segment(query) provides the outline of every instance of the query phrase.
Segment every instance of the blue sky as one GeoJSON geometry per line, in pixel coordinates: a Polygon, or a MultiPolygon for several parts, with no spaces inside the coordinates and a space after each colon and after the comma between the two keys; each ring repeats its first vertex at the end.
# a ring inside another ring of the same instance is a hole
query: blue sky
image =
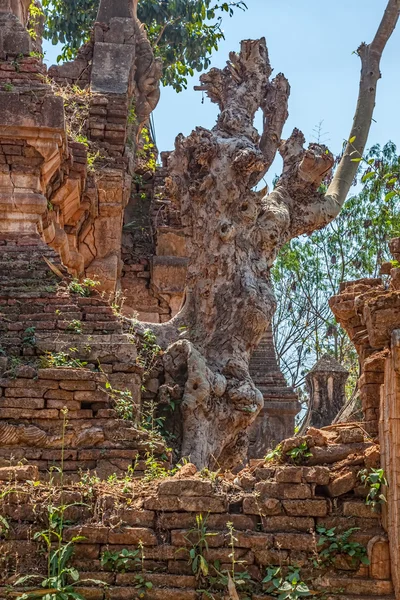
{"type": "MultiPolygon", "coordinates": [[[[225,40],[213,57],[213,66],[223,67],[231,50],[239,50],[240,39],[266,37],[271,61],[275,74],[283,71],[292,86],[289,107],[289,118],[283,134],[288,136],[295,125],[303,131],[308,141],[313,141],[313,129],[323,119],[322,129],[328,134],[324,138],[333,152],[339,152],[343,140],[349,133],[357,96],[360,64],[358,57],[352,53],[362,41],[371,41],[388,0],[364,0],[360,1],[338,0],[328,2],[321,0],[247,0],[248,12],[237,11],[233,18],[225,17],[224,24],[225,40]]],[[[186,135],[197,125],[209,128],[213,126],[218,109],[207,99],[201,104],[201,93],[193,91],[193,87],[199,80],[197,75],[189,83],[188,90],[179,94],[168,88],[162,88],[160,102],[154,114],[158,147],[160,151],[172,149],[176,135],[181,132],[186,135]]],[[[377,102],[369,140],[370,144],[392,140],[400,147],[400,121],[397,108],[400,96],[400,24],[386,47],[382,63],[382,78],[378,85],[377,102]]],[[[57,51],[51,44],[45,42],[46,62],[55,62],[57,51]]],[[[277,162],[272,169],[280,171],[277,162]]]]}

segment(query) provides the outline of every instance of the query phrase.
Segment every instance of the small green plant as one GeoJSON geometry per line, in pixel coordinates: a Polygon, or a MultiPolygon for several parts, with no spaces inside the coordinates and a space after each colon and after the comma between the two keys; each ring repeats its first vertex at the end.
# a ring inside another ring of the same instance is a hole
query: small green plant
{"type": "Polygon", "coordinates": [[[89,278],[86,278],[81,281],[74,279],[69,283],[68,288],[71,293],[74,293],[83,297],[90,297],[95,287],[100,286],[100,282],[89,278]]]}
{"type": "Polygon", "coordinates": [[[136,413],[135,406],[132,395],[132,392],[128,390],[118,390],[112,387],[111,383],[108,380],[105,385],[106,391],[113,400],[114,404],[114,409],[117,413],[118,417],[124,420],[134,420],[136,413]]]}
{"type": "Polygon", "coordinates": [[[364,469],[360,471],[359,476],[362,482],[367,487],[369,487],[369,491],[365,502],[372,507],[374,511],[379,511],[382,504],[387,502],[385,495],[382,492],[382,487],[388,485],[384,470],[385,469],[379,469],[371,468],[370,470],[364,469]]]}
{"type": "Polygon", "coordinates": [[[156,438],[163,437],[164,433],[164,425],[165,417],[159,416],[157,413],[157,405],[154,400],[150,400],[146,402],[143,402],[141,416],[141,420],[140,424],[141,428],[149,432],[151,436],[156,438]]]}
{"type": "Polygon", "coordinates": [[[155,150],[155,146],[151,139],[150,134],[148,128],[144,127],[141,133],[141,141],[142,139],[141,149],[137,153],[138,157],[144,158],[146,161],[144,167],[151,172],[155,172],[157,166],[155,150]]]}
{"type": "Polygon", "coordinates": [[[82,322],[79,320],[74,319],[70,322],[69,322],[66,328],[66,331],[77,334],[82,334],[83,328],[82,322]]]}
{"type": "Polygon", "coordinates": [[[112,552],[107,550],[103,552],[101,560],[101,565],[105,568],[114,572],[119,572],[124,573],[128,570],[135,570],[139,569],[139,571],[134,577],[135,581],[134,588],[137,592],[139,598],[145,598],[146,592],[152,589],[153,585],[151,582],[147,581],[145,576],[144,559],[145,559],[143,542],[139,541],[138,548],[137,550],[133,550],[123,549],[119,551],[112,552]]]}
{"type": "Polygon", "coordinates": [[[198,474],[200,478],[209,480],[212,482],[216,482],[221,473],[221,469],[215,470],[217,471],[212,471],[206,467],[203,467],[198,473],[198,474]]]}
{"type": "MultiPolygon", "coordinates": [[[[0,515],[0,541],[2,538],[6,538],[7,535],[9,530],[9,524],[7,520],[4,516],[0,515]]],[[[9,494],[13,493],[15,490],[12,488],[7,487],[3,490],[0,491],[0,502],[2,502],[5,497],[9,494]]]]}
{"type": "Polygon", "coordinates": [[[95,486],[101,482],[100,478],[96,475],[92,475],[89,470],[85,472],[81,472],[80,476],[80,480],[77,484],[84,489],[84,493],[92,498],[94,492],[95,486]]]}
{"type": "Polygon", "coordinates": [[[39,24],[42,17],[44,17],[44,13],[40,5],[35,2],[35,0],[32,0],[29,6],[28,12],[29,16],[28,27],[28,32],[30,36],[33,40],[37,40],[37,27],[39,24]]]}
{"type": "Polygon", "coordinates": [[[134,99],[133,99],[130,106],[128,114],[128,118],[127,121],[129,125],[133,125],[136,124],[137,120],[137,116],[136,112],[135,103],[134,99]]]}
{"type": "MultiPolygon", "coordinates": [[[[189,557],[189,564],[193,573],[196,577],[196,579],[200,579],[200,576],[207,577],[209,573],[209,565],[204,555],[207,550],[208,552],[208,537],[218,535],[215,533],[211,533],[207,531],[207,522],[208,516],[205,517],[201,514],[197,514],[196,519],[195,526],[189,530],[188,536],[185,536],[185,540],[190,544],[189,557]]],[[[185,551],[187,548],[180,548],[179,551],[185,551]]]]}
{"type": "Polygon", "coordinates": [[[84,362],[77,358],[71,356],[72,353],[77,352],[77,348],[69,348],[70,354],[61,351],[57,353],[53,353],[49,351],[47,351],[39,357],[39,368],[54,368],[58,367],[77,368],[84,368],[87,364],[87,362],[84,362]]]}
{"type": "Polygon", "coordinates": [[[335,560],[338,556],[345,556],[350,557],[352,565],[356,566],[360,563],[367,565],[369,564],[366,548],[357,542],[353,542],[349,539],[353,533],[359,530],[359,528],[351,528],[340,534],[336,532],[336,528],[327,529],[319,525],[316,530],[319,535],[317,546],[317,551],[318,555],[314,562],[314,566],[321,566],[325,567],[334,564],[335,560]]]}
{"type": "Polygon", "coordinates": [[[278,598],[278,600],[296,600],[299,598],[309,597],[313,595],[309,588],[301,579],[300,570],[294,567],[289,567],[286,576],[282,573],[282,567],[272,566],[274,567],[268,567],[267,573],[262,582],[264,584],[270,584],[267,588],[267,593],[278,598]]]}
{"type": "Polygon", "coordinates": [[[39,60],[43,59],[45,55],[45,53],[36,51],[31,51],[29,54],[30,57],[35,58],[39,60]]]}
{"type": "Polygon", "coordinates": [[[272,461],[281,459],[282,455],[282,448],[281,444],[278,444],[275,449],[271,450],[265,457],[264,461],[272,461]]]}
{"type": "Polygon", "coordinates": [[[286,456],[295,464],[299,465],[304,463],[308,458],[312,456],[312,453],[310,452],[306,441],[303,441],[296,447],[286,452],[286,456]]]}
{"type": "MultiPolygon", "coordinates": [[[[250,574],[242,568],[240,572],[236,571],[238,565],[244,566],[245,561],[237,561],[236,556],[235,543],[237,539],[235,536],[235,530],[231,522],[226,523],[228,531],[226,535],[230,551],[229,558],[230,556],[231,565],[229,569],[222,569],[220,561],[214,561],[211,565],[207,562],[203,555],[208,548],[206,536],[218,534],[214,533],[206,533],[205,523],[200,519],[196,529],[192,530],[200,542],[192,545],[190,562],[193,570],[196,559],[199,558],[200,571],[195,574],[201,581],[205,588],[196,590],[211,600],[215,600],[214,593],[218,593],[222,588],[228,592],[230,598],[239,598],[240,593],[240,600],[250,600],[251,589],[254,583],[251,579],[250,574]],[[193,555],[194,561],[191,560],[193,555]]],[[[193,539],[186,538],[190,541],[193,539]]]]}
{"type": "Polygon", "coordinates": [[[139,351],[137,361],[145,370],[145,374],[149,373],[154,365],[157,358],[161,353],[161,347],[157,343],[156,337],[153,331],[147,328],[143,333],[142,338],[139,343],[139,351]]]}
{"type": "Polygon", "coordinates": [[[171,474],[163,465],[162,462],[155,457],[153,451],[146,453],[145,466],[145,470],[143,476],[143,481],[147,482],[167,477],[171,474]]]}
{"type": "Polygon", "coordinates": [[[10,83],[5,83],[3,86],[3,90],[7,92],[12,92],[14,90],[14,86],[10,83]]]}
{"type": "Polygon", "coordinates": [[[104,551],[101,558],[101,563],[102,567],[112,571],[125,573],[127,569],[131,570],[136,566],[140,566],[141,562],[139,549],[133,551],[125,549],[113,552],[108,550],[104,551]]]}
{"type": "Polygon", "coordinates": [[[36,342],[35,333],[35,327],[32,326],[25,329],[22,340],[22,344],[26,346],[34,346],[36,342]]]}
{"type": "Polygon", "coordinates": [[[104,157],[99,150],[95,151],[93,151],[89,150],[87,154],[87,169],[88,173],[94,173],[95,171],[96,162],[104,157]]]}

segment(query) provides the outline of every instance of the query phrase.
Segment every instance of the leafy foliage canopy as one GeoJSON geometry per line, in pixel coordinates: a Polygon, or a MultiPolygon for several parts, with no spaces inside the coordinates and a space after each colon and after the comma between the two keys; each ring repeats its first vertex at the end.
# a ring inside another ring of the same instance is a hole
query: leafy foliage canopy
{"type": "MultiPolygon", "coordinates": [[[[242,0],[233,1],[217,0],[140,0],[138,6],[138,17],[145,27],[156,56],[161,57],[164,65],[163,84],[171,86],[178,92],[186,88],[188,76],[193,76],[195,71],[201,72],[210,66],[210,57],[213,51],[218,49],[218,44],[224,37],[222,26],[222,17],[224,13],[232,17],[236,8],[244,10],[248,7],[242,0]]],[[[73,59],[81,45],[89,40],[91,30],[96,18],[100,0],[43,0],[43,6],[46,18],[44,36],[55,44],[59,42],[64,44],[59,60],[69,60],[73,59]]]]}

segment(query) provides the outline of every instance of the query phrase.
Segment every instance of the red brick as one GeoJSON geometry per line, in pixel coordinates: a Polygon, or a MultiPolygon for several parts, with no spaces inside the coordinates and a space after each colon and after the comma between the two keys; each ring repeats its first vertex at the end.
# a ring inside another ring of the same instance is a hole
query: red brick
{"type": "Polygon", "coordinates": [[[237,541],[235,545],[239,548],[261,549],[265,549],[269,548],[273,546],[273,536],[269,534],[253,532],[236,532],[235,535],[237,541]]]}
{"type": "Polygon", "coordinates": [[[285,510],[288,515],[293,516],[312,516],[316,517],[320,516],[324,516],[328,513],[328,508],[327,501],[323,499],[319,500],[315,499],[316,500],[284,500],[282,503],[285,510]]]}
{"type": "Polygon", "coordinates": [[[76,526],[68,527],[64,529],[64,540],[69,541],[74,537],[79,536],[83,536],[85,539],[81,542],[94,544],[103,543],[108,543],[109,528],[102,526],[81,525],[83,526],[76,526]]]}
{"type": "Polygon", "coordinates": [[[5,391],[5,397],[13,397],[18,398],[16,397],[31,398],[42,398],[44,391],[43,389],[30,388],[23,387],[19,388],[7,388],[5,391]]]}
{"type": "Polygon", "coordinates": [[[5,408],[12,408],[35,409],[43,409],[45,403],[43,399],[37,398],[0,398],[0,407],[5,408]]]}
{"type": "Polygon", "coordinates": [[[188,478],[186,479],[170,479],[160,482],[158,489],[159,495],[188,496],[210,496],[213,492],[213,486],[211,482],[194,478],[188,478]]]}
{"type": "Polygon", "coordinates": [[[281,548],[285,550],[300,550],[306,551],[312,549],[313,545],[313,537],[311,534],[287,533],[275,533],[274,536],[274,544],[277,548],[281,548]]]}
{"type": "Polygon", "coordinates": [[[269,516],[278,515],[282,513],[282,506],[280,501],[276,498],[261,498],[254,495],[249,495],[244,498],[243,503],[243,511],[245,514],[265,516],[269,516]]]}
{"type": "Polygon", "coordinates": [[[64,380],[75,380],[84,381],[86,380],[95,381],[99,374],[88,369],[58,368],[48,368],[46,369],[38,369],[38,375],[39,379],[64,380]]]}
{"type": "Polygon", "coordinates": [[[98,385],[93,381],[61,381],[59,385],[61,389],[67,390],[74,391],[84,390],[95,391],[98,385]]]}
{"type": "Polygon", "coordinates": [[[280,467],[276,469],[275,477],[277,482],[282,483],[302,483],[303,467],[287,466],[285,467],[280,467]]]}
{"type": "Polygon", "coordinates": [[[50,409],[39,410],[11,409],[2,409],[1,414],[2,419],[18,419],[16,420],[25,419],[58,419],[59,414],[58,410],[50,409]]]}
{"type": "Polygon", "coordinates": [[[304,532],[309,531],[314,528],[314,518],[309,517],[274,516],[263,519],[263,531],[267,532],[271,532],[278,531],[285,532],[300,531],[304,532]]]}
{"type": "Polygon", "coordinates": [[[153,531],[149,528],[137,527],[125,527],[120,530],[109,530],[109,544],[127,544],[136,545],[140,542],[142,542],[144,546],[153,546],[157,545],[157,539],[153,531]]]}
{"type": "MultiPolygon", "coordinates": [[[[196,531],[186,530],[171,530],[171,541],[172,545],[179,547],[189,547],[196,542],[198,535],[196,531]]],[[[207,543],[209,547],[217,548],[221,546],[224,546],[226,539],[225,533],[221,532],[215,532],[207,530],[207,543]]]]}
{"type": "Polygon", "coordinates": [[[361,501],[345,501],[343,504],[343,512],[344,516],[348,517],[352,517],[371,518],[379,519],[379,514],[373,511],[372,508],[361,501]]]}
{"type": "Polygon", "coordinates": [[[46,392],[44,397],[47,399],[58,400],[73,400],[74,396],[73,392],[68,391],[60,389],[56,390],[50,390],[46,392]]]}
{"type": "Polygon", "coordinates": [[[46,407],[49,408],[54,408],[61,409],[66,408],[70,411],[76,411],[80,410],[80,406],[81,406],[80,402],[71,401],[65,400],[54,400],[48,399],[46,402],[46,407]]]}

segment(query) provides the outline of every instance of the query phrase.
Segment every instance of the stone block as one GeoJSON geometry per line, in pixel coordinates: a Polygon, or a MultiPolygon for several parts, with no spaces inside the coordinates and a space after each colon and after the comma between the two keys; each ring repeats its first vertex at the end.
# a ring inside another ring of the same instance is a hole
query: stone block
{"type": "Polygon", "coordinates": [[[312,467],[303,467],[303,472],[304,480],[310,483],[314,483],[318,485],[328,485],[330,478],[330,471],[328,467],[318,466],[312,467]]]}
{"type": "Polygon", "coordinates": [[[283,498],[288,499],[307,499],[312,497],[311,488],[309,484],[302,483],[298,484],[283,484],[283,498]]]}
{"type": "Polygon", "coordinates": [[[120,530],[109,530],[108,542],[111,544],[116,544],[137,545],[140,541],[145,546],[157,546],[157,537],[151,529],[142,527],[125,527],[120,530]]]}
{"type": "Polygon", "coordinates": [[[74,395],[72,392],[60,389],[56,390],[50,390],[46,392],[44,396],[46,399],[57,400],[72,400],[74,399],[74,395]]]}
{"type": "Polygon", "coordinates": [[[194,478],[189,479],[170,479],[160,482],[158,489],[159,494],[164,495],[189,496],[208,496],[213,494],[213,486],[211,482],[205,480],[194,478]]]}
{"type": "Polygon", "coordinates": [[[279,515],[282,513],[282,506],[280,500],[276,498],[262,498],[255,495],[249,495],[244,498],[243,503],[243,511],[245,514],[252,515],[268,516],[279,515]]]}
{"type": "Polygon", "coordinates": [[[32,388],[25,387],[23,388],[7,388],[5,391],[5,396],[15,398],[21,397],[28,398],[43,398],[44,390],[40,388],[37,389],[32,387],[32,388]]]}
{"type": "Polygon", "coordinates": [[[260,499],[269,498],[283,498],[283,485],[278,483],[274,481],[263,481],[255,484],[255,492],[260,499]]]}
{"type": "MultiPolygon", "coordinates": [[[[279,565],[283,563],[288,559],[289,555],[286,550],[277,550],[273,548],[267,549],[263,549],[255,548],[254,553],[255,559],[257,563],[264,566],[279,565]]],[[[263,595],[262,598],[266,598],[268,597],[263,595]]],[[[252,599],[254,600],[254,595],[252,599]]]]}
{"type": "MultiPolygon", "coordinates": [[[[193,543],[197,543],[198,535],[196,531],[188,530],[171,530],[171,541],[172,545],[179,547],[191,547],[193,543]]],[[[225,545],[226,537],[224,532],[211,532],[207,527],[207,533],[211,535],[207,535],[207,543],[210,548],[218,548],[225,545]]]]}
{"type": "Polygon", "coordinates": [[[119,2],[115,2],[114,0],[101,0],[97,16],[96,21],[100,23],[110,24],[111,20],[116,18],[133,19],[133,4],[131,0],[119,0],[119,2]]]}
{"type": "Polygon", "coordinates": [[[328,505],[326,500],[312,499],[310,500],[283,500],[282,504],[286,512],[290,516],[307,516],[312,517],[325,516],[328,512],[328,505]]]}
{"type": "Polygon", "coordinates": [[[35,410],[23,409],[3,408],[1,412],[2,419],[13,419],[17,420],[24,419],[58,419],[59,411],[54,409],[43,409],[35,410]]]}
{"type": "Polygon", "coordinates": [[[4,398],[0,398],[0,408],[12,408],[35,409],[43,409],[45,405],[44,399],[38,398],[6,398],[2,397],[4,398]]]}
{"type": "Polygon", "coordinates": [[[83,543],[98,544],[104,544],[108,543],[109,528],[103,526],[87,525],[80,525],[78,526],[72,526],[64,528],[64,533],[63,537],[65,541],[69,541],[73,538],[77,536],[81,536],[85,539],[82,540],[83,543]]]}
{"type": "Polygon", "coordinates": [[[0,481],[34,481],[38,479],[39,475],[37,467],[33,465],[25,465],[21,466],[0,467],[0,481]]]}
{"type": "Polygon", "coordinates": [[[127,94],[132,72],[135,55],[135,46],[109,43],[96,43],[94,47],[91,80],[91,87],[93,93],[127,94]]]}
{"type": "Polygon", "coordinates": [[[153,257],[152,270],[152,282],[156,287],[159,292],[166,293],[179,293],[183,292],[185,286],[187,269],[189,259],[176,257],[158,257],[153,257]]]}
{"type": "Polygon", "coordinates": [[[295,531],[308,532],[314,528],[314,519],[310,517],[276,516],[263,520],[262,530],[266,532],[274,532],[278,531],[283,532],[297,532],[295,531]]]}
{"type": "Polygon", "coordinates": [[[354,471],[347,471],[339,474],[336,478],[331,481],[327,487],[329,495],[332,497],[337,497],[345,494],[353,490],[357,483],[357,477],[354,471]]]}
{"type": "Polygon", "coordinates": [[[367,505],[361,501],[345,501],[343,504],[343,512],[344,516],[348,517],[352,517],[371,518],[379,519],[379,514],[373,511],[371,506],[367,505]]]}
{"type": "Polygon", "coordinates": [[[42,379],[58,380],[58,381],[67,379],[77,381],[75,380],[84,381],[96,381],[99,375],[95,372],[88,369],[81,368],[77,369],[71,368],[65,368],[62,367],[58,368],[54,368],[38,369],[38,376],[39,380],[42,379]]]}
{"type": "Polygon", "coordinates": [[[370,576],[374,579],[383,580],[391,580],[391,570],[390,553],[388,540],[380,536],[375,536],[368,544],[368,556],[370,561],[369,572],[370,576]]]}
{"type": "Polygon", "coordinates": [[[235,536],[237,539],[236,545],[238,548],[261,549],[273,548],[273,536],[269,534],[253,532],[236,532],[235,536]]]}
{"type": "Polygon", "coordinates": [[[135,527],[141,527],[150,528],[154,527],[155,515],[154,511],[132,509],[130,508],[123,508],[118,512],[117,519],[123,523],[135,527]]]}
{"type": "MultiPolygon", "coordinates": [[[[198,596],[195,590],[172,588],[162,588],[158,589],[154,588],[150,591],[146,592],[147,600],[197,600],[198,596]]],[[[107,590],[107,593],[109,600],[132,600],[132,586],[128,587],[112,587],[107,590]]]]}
{"type": "Polygon", "coordinates": [[[51,408],[61,409],[66,408],[70,411],[74,412],[80,410],[81,406],[82,405],[78,402],[65,400],[56,400],[48,399],[46,402],[46,407],[50,409],[51,408]]]}
{"type": "Polygon", "coordinates": [[[304,533],[303,534],[297,533],[275,533],[274,536],[274,544],[277,548],[281,548],[285,550],[307,550],[313,548],[313,535],[304,533]]]}
{"type": "MultiPolygon", "coordinates": [[[[0,104],[2,108],[0,119],[0,125],[11,125],[15,127],[49,128],[64,131],[64,108],[62,97],[48,95],[41,99],[41,106],[39,111],[32,111],[31,95],[24,95],[12,92],[0,92],[0,104]]],[[[19,48],[17,53],[22,52],[19,48]]]]}
{"type": "Polygon", "coordinates": [[[288,466],[286,467],[280,467],[276,469],[275,477],[277,482],[288,483],[301,483],[303,474],[303,467],[288,466]]]}

